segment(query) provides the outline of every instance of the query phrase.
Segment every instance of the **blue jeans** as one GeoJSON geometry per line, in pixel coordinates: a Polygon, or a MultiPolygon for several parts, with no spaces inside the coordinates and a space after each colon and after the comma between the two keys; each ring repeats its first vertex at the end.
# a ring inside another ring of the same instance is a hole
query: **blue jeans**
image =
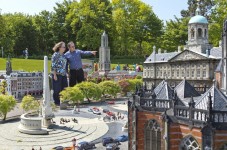
{"type": "Polygon", "coordinates": [[[53,74],[52,76],[52,81],[53,87],[52,85],[53,89],[53,98],[56,105],[60,105],[60,98],[59,93],[63,90],[68,86],[67,77],[68,76],[57,75],[57,80],[54,80],[53,74]]]}

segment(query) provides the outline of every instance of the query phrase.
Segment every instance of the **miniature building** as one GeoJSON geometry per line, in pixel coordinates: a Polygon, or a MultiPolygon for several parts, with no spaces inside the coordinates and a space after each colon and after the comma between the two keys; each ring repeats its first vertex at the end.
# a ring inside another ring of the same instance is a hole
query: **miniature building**
{"type": "Polygon", "coordinates": [[[156,85],[164,79],[169,83],[171,87],[175,87],[178,83],[186,77],[187,81],[195,87],[204,87],[204,85],[208,86],[208,87],[212,86],[212,82],[215,77],[214,73],[222,57],[222,47],[216,47],[212,48],[212,47],[208,42],[208,22],[206,18],[200,15],[197,9],[197,15],[191,18],[188,24],[188,42],[183,51],[178,46],[178,51],[166,53],[167,52],[161,53],[161,49],[158,50],[158,54],[156,51],[156,47],[154,45],[152,54],[148,57],[144,63],[143,79],[146,84],[148,89],[151,89],[152,85],[156,85]]]}
{"type": "Polygon", "coordinates": [[[7,82],[7,88],[8,94],[15,96],[15,98],[19,98],[22,97],[27,94],[36,95],[41,95],[43,91],[43,76],[42,72],[35,72],[31,73],[27,72],[14,72],[16,73],[11,73],[10,75],[5,77],[5,79],[7,82]]]}
{"type": "Polygon", "coordinates": [[[129,149],[134,150],[174,150],[178,149],[180,150],[191,149],[195,150],[218,149],[225,149],[227,140],[227,97],[214,85],[201,96],[194,88],[194,87],[184,80],[173,89],[164,79],[157,87],[152,90],[145,90],[146,88],[137,91],[137,95],[134,95],[133,102],[129,102],[129,149]]]}

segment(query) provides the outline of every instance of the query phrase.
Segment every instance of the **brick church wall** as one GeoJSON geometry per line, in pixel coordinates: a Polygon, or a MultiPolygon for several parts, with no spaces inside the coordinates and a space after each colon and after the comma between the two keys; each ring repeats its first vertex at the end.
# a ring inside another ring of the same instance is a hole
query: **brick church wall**
{"type": "Polygon", "coordinates": [[[162,144],[161,145],[161,149],[164,150],[164,143],[163,145],[164,141],[163,138],[162,138],[164,134],[164,125],[162,119],[161,113],[158,112],[154,113],[142,111],[138,111],[137,114],[137,150],[144,150],[144,141],[145,125],[149,120],[154,119],[158,122],[161,128],[162,128],[161,139],[162,144]]]}
{"type": "Polygon", "coordinates": [[[169,150],[174,150],[179,149],[179,145],[180,145],[182,139],[188,135],[192,135],[197,141],[201,148],[202,144],[202,134],[201,129],[197,128],[192,128],[191,130],[188,126],[179,124],[177,123],[171,123],[169,127],[169,150]]]}
{"type": "Polygon", "coordinates": [[[227,131],[225,130],[215,130],[214,141],[214,150],[218,150],[225,144],[227,144],[227,131]]]}

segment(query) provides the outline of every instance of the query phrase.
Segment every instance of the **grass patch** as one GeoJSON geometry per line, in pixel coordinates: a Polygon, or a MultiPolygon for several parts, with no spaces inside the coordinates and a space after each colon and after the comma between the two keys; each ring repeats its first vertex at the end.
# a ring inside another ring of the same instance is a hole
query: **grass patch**
{"type": "MultiPolygon", "coordinates": [[[[13,58],[11,59],[12,65],[12,69],[15,70],[26,71],[30,72],[37,71],[43,71],[43,60],[29,59],[23,59],[13,58]]],[[[141,65],[144,61],[143,59],[118,59],[116,60],[111,60],[111,70],[114,66],[115,68],[119,62],[120,65],[121,67],[121,70],[125,64],[129,64],[130,69],[134,63],[135,65],[136,63],[141,65]]],[[[6,63],[7,59],[3,58],[0,58],[0,70],[5,70],[6,68],[6,63]]],[[[48,65],[49,71],[50,69],[51,61],[49,60],[48,65]]],[[[88,62],[91,60],[83,59],[83,62],[88,62]]]]}

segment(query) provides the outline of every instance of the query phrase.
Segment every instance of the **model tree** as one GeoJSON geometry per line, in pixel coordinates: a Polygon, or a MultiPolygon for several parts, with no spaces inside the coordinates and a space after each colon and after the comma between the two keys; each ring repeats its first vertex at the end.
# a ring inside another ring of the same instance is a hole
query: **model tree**
{"type": "Polygon", "coordinates": [[[6,95],[7,94],[6,87],[7,89],[7,84],[6,80],[3,80],[1,84],[0,89],[1,94],[6,95]]]}
{"type": "Polygon", "coordinates": [[[128,80],[129,84],[129,92],[134,92],[136,88],[136,84],[137,85],[143,86],[141,85],[143,84],[142,79],[130,79],[128,80]]]}
{"type": "Polygon", "coordinates": [[[2,120],[6,120],[7,113],[11,111],[16,105],[16,101],[14,97],[9,95],[5,95],[1,94],[0,97],[0,116],[4,119],[2,120]]]}
{"type": "Polygon", "coordinates": [[[123,79],[118,82],[118,83],[121,88],[121,90],[125,96],[126,94],[126,93],[130,91],[130,84],[128,79],[123,79]]]}
{"type": "Polygon", "coordinates": [[[73,102],[74,103],[78,103],[84,99],[84,96],[80,89],[78,87],[74,86],[75,87],[68,87],[62,91],[60,93],[60,98],[62,102],[63,102],[68,100],[73,102]]]}
{"type": "Polygon", "coordinates": [[[76,87],[78,87],[82,92],[85,97],[85,99],[86,97],[88,101],[90,104],[90,99],[96,100],[100,100],[101,96],[101,91],[98,85],[92,82],[83,82],[76,85],[76,87]]]}
{"type": "Polygon", "coordinates": [[[37,110],[39,109],[40,104],[38,100],[34,100],[36,99],[34,97],[30,95],[25,95],[27,96],[24,96],[22,100],[21,105],[20,105],[22,109],[26,111],[37,110]]]}
{"type": "Polygon", "coordinates": [[[99,82],[99,86],[101,90],[102,94],[103,95],[105,96],[106,94],[116,97],[117,93],[119,93],[121,90],[120,85],[113,81],[104,81],[100,83],[99,82]]]}

